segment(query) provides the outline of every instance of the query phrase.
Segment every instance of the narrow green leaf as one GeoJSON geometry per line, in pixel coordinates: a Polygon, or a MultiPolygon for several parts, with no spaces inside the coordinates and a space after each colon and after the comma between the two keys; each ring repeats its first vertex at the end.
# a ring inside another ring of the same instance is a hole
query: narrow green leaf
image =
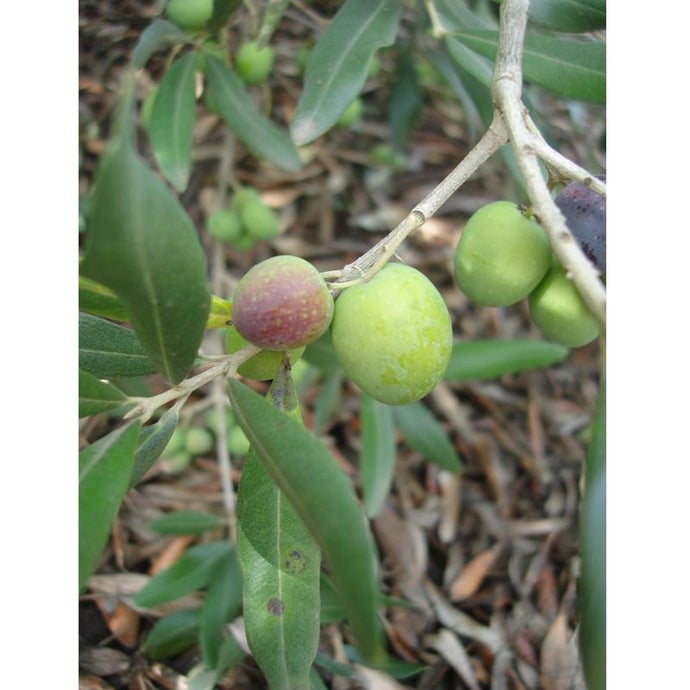
{"type": "Polygon", "coordinates": [[[391,134],[391,142],[396,149],[402,150],[419,118],[424,101],[411,56],[407,54],[399,60],[389,105],[388,118],[391,134]]]}
{"type": "Polygon", "coordinates": [[[142,32],[132,54],[132,63],[135,69],[139,69],[143,67],[154,52],[171,47],[175,45],[180,45],[191,42],[189,36],[175,25],[167,20],[161,19],[156,19],[142,32]]]}
{"type": "Polygon", "coordinates": [[[218,564],[226,557],[232,548],[229,543],[222,541],[190,547],[182,557],[171,566],[152,577],[149,581],[136,595],[134,599],[135,605],[142,608],[152,608],[177,599],[207,586],[212,579],[218,564]]]}
{"type": "Polygon", "coordinates": [[[563,361],[568,355],[569,349],[564,346],[545,341],[535,340],[477,340],[465,342],[458,342],[454,344],[449,363],[443,378],[449,381],[467,381],[480,380],[547,366],[563,361]]]}
{"type": "Polygon", "coordinates": [[[195,73],[198,63],[198,54],[192,51],[177,59],[164,74],[155,99],[149,125],[147,129],[155,158],[163,174],[179,192],[185,191],[188,183],[191,167],[192,137],[195,120],[195,73]]]}
{"type": "Polygon", "coordinates": [[[322,384],[318,395],[314,404],[314,413],[313,428],[317,434],[333,416],[340,407],[342,400],[342,385],[344,376],[341,368],[335,367],[331,372],[327,374],[322,384]]]}
{"type": "Polygon", "coordinates": [[[360,404],[362,446],[360,454],[360,471],[365,509],[369,517],[375,517],[381,509],[389,492],[392,481],[396,455],[391,406],[379,402],[363,392],[360,398],[360,404]]]}
{"type": "Polygon", "coordinates": [[[204,531],[216,529],[224,525],[225,521],[218,517],[212,514],[193,510],[180,510],[166,515],[154,520],[150,524],[151,529],[162,534],[181,535],[194,535],[203,533],[204,531]]]}
{"type": "MultiPolygon", "coordinates": [[[[485,71],[485,67],[477,61],[486,60],[477,54],[472,71],[468,71],[456,58],[464,59],[465,53],[472,53],[466,48],[460,52],[456,51],[454,57],[449,49],[448,37],[444,41],[444,46],[455,67],[455,72],[460,81],[460,89],[455,83],[450,73],[448,60],[442,54],[430,54],[429,57],[441,72],[446,80],[456,92],[463,107],[468,108],[468,102],[472,104],[470,111],[476,111],[483,125],[479,133],[480,137],[490,125],[494,116],[494,109],[489,86],[485,82],[485,76],[478,77],[474,75],[477,70],[485,71]]],[[[500,153],[512,175],[513,179],[520,187],[524,188],[522,176],[510,146],[504,146],[500,148],[500,153]]]]}
{"type": "Polygon", "coordinates": [[[119,377],[126,378],[154,373],[156,369],[146,354],[136,334],[130,329],[93,315],[79,313],[79,368],[101,378],[119,377]]]}
{"type": "Polygon", "coordinates": [[[456,474],[462,469],[462,465],[457,454],[444,429],[422,402],[415,402],[407,405],[393,407],[393,417],[396,427],[410,447],[420,452],[426,458],[440,467],[456,474]]]}
{"type": "MultiPolygon", "coordinates": [[[[523,54],[523,76],[526,82],[535,84],[559,96],[570,99],[593,103],[603,104],[606,100],[606,47],[603,41],[567,39],[560,37],[527,34],[525,39],[523,54]]],[[[498,33],[494,31],[457,32],[454,36],[471,49],[494,60],[497,47],[498,33]]]]}
{"type": "Polygon", "coordinates": [[[111,288],[127,309],[133,326],[147,354],[158,370],[172,383],[179,383],[193,364],[206,325],[210,299],[207,283],[205,258],[194,226],[177,199],[134,151],[127,138],[118,140],[100,163],[96,178],[91,224],[86,239],[86,250],[82,265],[82,274],[111,288]]]}
{"type": "Polygon", "coordinates": [[[120,301],[111,290],[83,276],[79,276],[79,311],[88,313],[108,319],[119,321],[127,321],[129,317],[126,310],[120,301]]]}
{"type": "Polygon", "coordinates": [[[210,34],[222,28],[227,23],[230,18],[243,4],[242,0],[214,0],[213,7],[213,13],[205,28],[210,34]]]}
{"type": "Polygon", "coordinates": [[[143,649],[154,661],[172,657],[194,646],[197,641],[201,608],[182,610],[161,618],[154,625],[143,644],[143,649]]]}
{"type": "Polygon", "coordinates": [[[455,2],[454,0],[429,0],[428,5],[430,11],[433,15],[437,25],[445,32],[459,31],[464,30],[479,30],[492,29],[496,28],[496,23],[491,23],[486,19],[462,3],[455,2]]]}
{"type": "Polygon", "coordinates": [[[493,73],[493,65],[489,59],[480,55],[455,37],[447,36],[444,41],[447,50],[455,64],[464,69],[486,87],[490,87],[493,73]]]}
{"type": "Polygon", "coordinates": [[[260,49],[267,45],[281,20],[291,0],[267,0],[259,33],[257,40],[258,47],[260,49]]]}
{"type": "Polygon", "coordinates": [[[322,572],[320,578],[320,619],[322,624],[335,623],[343,620],[345,616],[340,599],[332,584],[328,579],[326,575],[322,572]]]}
{"type": "Polygon", "coordinates": [[[593,419],[592,438],[588,447],[585,471],[585,483],[580,526],[581,559],[582,565],[579,592],[579,635],[584,671],[588,689],[601,690],[605,689],[606,667],[606,397],[605,386],[602,382],[593,419]]]}
{"type": "Polygon", "coordinates": [[[529,8],[529,20],[554,31],[576,33],[602,30],[606,28],[606,14],[605,5],[597,7],[587,2],[580,0],[531,0],[529,8]]]}
{"type": "Polygon", "coordinates": [[[318,339],[307,346],[302,358],[310,364],[318,369],[327,376],[331,374],[335,369],[340,369],[332,344],[329,329],[318,339]]]}
{"type": "Polygon", "coordinates": [[[345,0],[328,27],[309,54],[304,78],[306,82],[290,126],[293,140],[299,145],[309,143],[331,128],[364,86],[371,58],[378,49],[390,45],[394,42],[403,6],[402,0],[345,0]]]}
{"type": "MultiPolygon", "coordinates": [[[[274,482],[252,447],[247,457],[238,491],[238,552],[243,573],[243,594],[245,627],[250,648],[271,688],[288,688],[308,690],[309,672],[317,650],[319,634],[319,578],[321,559],[319,548],[293,506],[274,482]]],[[[275,408],[301,424],[300,410],[289,368],[281,366],[269,389],[268,397],[275,408]]]]}
{"type": "Polygon", "coordinates": [[[94,569],[107,542],[111,526],[126,492],[141,424],[136,420],[112,432],[81,451],[79,455],[79,592],[83,591],[94,569]]]}
{"type": "Polygon", "coordinates": [[[287,134],[263,116],[256,107],[241,81],[231,69],[211,55],[206,57],[209,96],[226,124],[256,157],[270,162],[280,168],[289,172],[295,172],[303,166],[296,147],[287,134]]]}
{"type": "Polygon", "coordinates": [[[111,384],[107,383],[88,373],[80,370],[79,373],[79,417],[81,418],[120,407],[127,400],[127,396],[121,391],[111,384]]]}
{"type": "Polygon", "coordinates": [[[178,409],[174,407],[165,412],[156,423],[143,428],[136,451],[128,488],[133,488],[143,477],[161,455],[172,435],[178,423],[179,417],[178,409]]]}
{"type": "Polygon", "coordinates": [[[202,657],[207,668],[217,668],[223,642],[226,638],[223,627],[238,616],[242,607],[242,580],[236,553],[234,547],[221,561],[209,586],[202,609],[202,613],[199,624],[199,639],[202,657]]]}
{"type": "Polygon", "coordinates": [[[237,419],[253,445],[257,455],[273,479],[295,507],[303,521],[321,548],[348,619],[363,655],[372,663],[382,663],[386,657],[382,644],[382,629],[378,616],[379,594],[377,558],[375,546],[366,518],[358,502],[351,484],[324,445],[294,419],[272,406],[270,402],[234,379],[228,381],[228,393],[237,419]]]}

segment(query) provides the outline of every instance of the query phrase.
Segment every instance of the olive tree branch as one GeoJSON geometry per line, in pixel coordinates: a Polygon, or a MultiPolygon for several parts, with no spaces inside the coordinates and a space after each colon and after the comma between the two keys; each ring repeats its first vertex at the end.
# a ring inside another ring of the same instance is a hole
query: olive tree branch
{"type": "Polygon", "coordinates": [[[529,115],[522,101],[522,59],[529,0],[505,0],[501,6],[498,48],[491,88],[494,105],[494,119],[482,138],[453,171],[403,219],[401,223],[362,256],[339,271],[331,271],[323,274],[332,292],[336,293],[348,287],[367,280],[388,262],[410,233],[423,225],[472,174],[499,148],[510,141],[534,211],[546,233],[553,251],[589,309],[598,320],[605,334],[606,300],[605,291],[597,270],[584,254],[566,226],[565,219],[553,200],[539,165],[541,159],[552,178],[560,182],[577,181],[602,195],[606,195],[606,185],[588,172],[555,150],[547,143],[529,115]]]}
{"type": "Polygon", "coordinates": [[[479,167],[508,141],[506,128],[500,118],[495,117],[491,125],[479,141],[456,167],[436,188],[420,201],[404,219],[385,237],[355,261],[347,265],[341,270],[323,274],[326,279],[336,278],[334,282],[328,283],[332,291],[339,291],[369,278],[391,259],[398,248],[412,232],[422,226],[479,167]]]}
{"type": "Polygon", "coordinates": [[[195,375],[184,380],[175,386],[155,396],[139,400],[135,406],[123,416],[125,420],[140,416],[144,424],[158,408],[174,400],[187,397],[194,391],[200,388],[219,376],[228,377],[235,374],[239,366],[259,351],[257,347],[248,345],[235,353],[222,357],[195,375]]]}
{"type": "Polygon", "coordinates": [[[604,287],[593,264],[587,259],[567,227],[564,217],[554,202],[539,166],[539,158],[565,176],[589,185],[596,191],[605,191],[605,186],[598,180],[553,151],[537,132],[536,128],[528,117],[522,99],[522,53],[527,20],[529,0],[506,0],[501,4],[499,40],[491,91],[494,105],[504,122],[535,213],[546,233],[554,253],[579,292],[588,308],[599,321],[603,334],[606,326],[606,297],[604,287]]]}

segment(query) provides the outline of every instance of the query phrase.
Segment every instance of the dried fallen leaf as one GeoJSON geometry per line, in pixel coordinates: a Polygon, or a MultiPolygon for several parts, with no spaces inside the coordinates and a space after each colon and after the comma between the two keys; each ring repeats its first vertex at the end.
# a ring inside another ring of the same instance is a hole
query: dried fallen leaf
{"type": "Polygon", "coordinates": [[[356,677],[362,684],[363,690],[405,690],[409,687],[400,684],[393,678],[387,674],[376,670],[359,665],[354,665],[356,677]]]}
{"type": "Polygon", "coordinates": [[[113,601],[112,597],[96,597],[95,601],[110,631],[119,642],[127,647],[134,648],[138,640],[140,619],[138,614],[131,608],[121,601],[116,601],[114,609],[112,605],[113,601]]]}
{"type": "Polygon", "coordinates": [[[461,475],[444,471],[440,471],[438,477],[438,483],[440,488],[441,506],[441,516],[438,528],[439,537],[443,543],[449,543],[453,541],[457,532],[458,520],[461,504],[461,475]]]}
{"type": "Polygon", "coordinates": [[[78,690],[113,690],[113,686],[97,676],[91,675],[79,675],[79,683],[78,690]]]}
{"type": "Polygon", "coordinates": [[[482,552],[470,560],[465,566],[450,587],[450,597],[451,601],[459,601],[471,596],[477,591],[488,574],[495,564],[503,549],[503,545],[499,543],[491,548],[482,552]]]}
{"type": "Polygon", "coordinates": [[[451,630],[444,628],[436,634],[428,636],[425,640],[425,643],[439,652],[444,659],[453,667],[465,684],[472,690],[481,690],[475,675],[468,655],[458,638],[451,630]]]}
{"type": "Polygon", "coordinates": [[[187,548],[196,538],[196,536],[186,535],[176,537],[170,540],[153,562],[149,572],[151,576],[155,575],[173,565],[184,553],[187,548]]]}
{"type": "Polygon", "coordinates": [[[565,612],[560,612],[553,621],[543,641],[541,648],[541,687],[545,690],[570,690],[573,686],[574,680],[576,676],[578,663],[577,656],[573,654],[573,648],[569,643],[573,633],[568,628],[565,612]]]}

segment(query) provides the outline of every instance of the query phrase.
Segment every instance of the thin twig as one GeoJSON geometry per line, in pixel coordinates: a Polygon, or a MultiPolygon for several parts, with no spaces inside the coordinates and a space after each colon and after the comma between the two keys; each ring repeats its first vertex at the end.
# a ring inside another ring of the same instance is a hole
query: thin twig
{"type": "MultiPolygon", "coordinates": [[[[540,137],[535,137],[522,100],[522,72],[521,63],[529,0],[506,0],[501,4],[499,41],[492,85],[492,96],[496,107],[507,127],[518,166],[524,179],[526,188],[535,213],[546,233],[554,253],[579,292],[588,308],[598,320],[603,334],[606,327],[606,298],[605,289],[594,266],[584,254],[568,229],[563,215],[554,202],[539,166],[540,155],[553,167],[562,166],[565,159],[552,151],[540,137]]],[[[594,191],[605,190],[605,186],[591,175],[586,176],[594,191]]],[[[575,169],[569,166],[571,173],[575,169]]]]}
{"type": "Polygon", "coordinates": [[[368,279],[387,263],[394,255],[398,248],[412,232],[420,227],[435,214],[457,189],[507,141],[506,129],[499,118],[494,118],[493,122],[480,140],[456,167],[437,187],[418,203],[396,228],[359,258],[346,266],[340,271],[330,271],[327,276],[338,278],[328,286],[333,290],[340,290],[368,279]]]}

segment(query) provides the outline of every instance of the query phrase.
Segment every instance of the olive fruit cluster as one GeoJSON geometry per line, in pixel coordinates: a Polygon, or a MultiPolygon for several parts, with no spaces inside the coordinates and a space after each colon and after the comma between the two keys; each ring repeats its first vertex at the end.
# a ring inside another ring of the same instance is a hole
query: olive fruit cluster
{"type": "Polygon", "coordinates": [[[531,319],[546,337],[555,342],[571,347],[579,347],[595,339],[599,332],[598,322],[586,307],[579,293],[553,255],[543,229],[533,220],[526,217],[515,204],[507,201],[497,201],[482,208],[471,216],[461,234],[454,256],[456,285],[472,300],[482,306],[509,306],[527,297],[531,319]]]}
{"type": "Polygon", "coordinates": [[[235,352],[248,342],[262,350],[239,367],[239,373],[248,377],[264,380],[274,377],[285,351],[289,352],[290,360],[295,361],[309,344],[324,334],[329,327],[335,354],[346,375],[365,392],[381,402],[397,405],[410,403],[429,393],[443,376],[449,361],[452,348],[452,323],[443,298],[426,276],[414,268],[400,264],[388,264],[367,281],[345,288],[334,302],[329,289],[322,277],[311,264],[296,256],[275,256],[252,267],[239,282],[233,297],[233,326],[226,334],[226,352],[235,352]]]}
{"type": "Polygon", "coordinates": [[[218,209],[207,218],[206,226],[210,235],[216,239],[229,243],[240,251],[246,251],[252,248],[257,241],[271,239],[278,234],[279,226],[278,219],[274,211],[262,202],[256,189],[252,187],[244,187],[237,191],[226,208],[218,209]]]}

